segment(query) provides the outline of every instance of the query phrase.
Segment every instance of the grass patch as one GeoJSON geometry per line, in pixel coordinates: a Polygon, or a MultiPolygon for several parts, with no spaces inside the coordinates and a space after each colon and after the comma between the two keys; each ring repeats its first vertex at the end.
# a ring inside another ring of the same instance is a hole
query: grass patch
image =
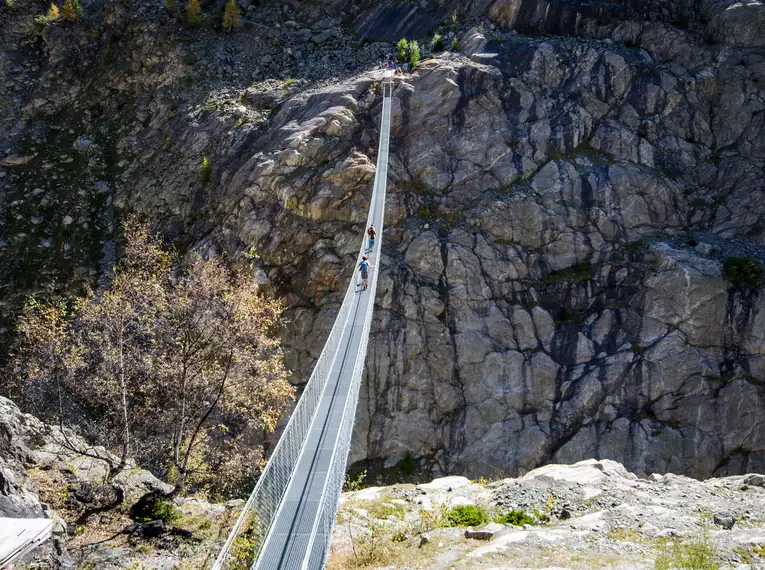
{"type": "Polygon", "coordinates": [[[625,542],[638,543],[643,542],[644,538],[638,530],[634,529],[628,529],[619,527],[621,528],[615,528],[608,532],[607,537],[612,540],[616,541],[625,542]]]}
{"type": "Polygon", "coordinates": [[[371,517],[381,520],[386,520],[392,516],[399,520],[403,520],[406,511],[403,505],[391,503],[384,500],[377,501],[362,501],[357,504],[358,508],[361,508],[367,511],[371,517]]]}
{"type": "Polygon", "coordinates": [[[735,547],[734,552],[741,563],[752,565],[759,562],[765,558],[765,544],[755,544],[753,545],[742,545],[735,547]]]}
{"type": "Polygon", "coordinates": [[[413,534],[417,535],[434,530],[439,528],[443,528],[452,526],[450,519],[448,517],[450,510],[446,504],[442,504],[432,510],[425,510],[423,509],[419,511],[419,519],[410,526],[411,530],[413,534]]]}
{"type": "Polygon", "coordinates": [[[705,535],[690,542],[675,541],[671,542],[664,541],[660,542],[654,562],[654,570],[668,570],[672,569],[691,570],[717,570],[722,566],[716,559],[714,549],[705,535]]]}
{"type": "Polygon", "coordinates": [[[490,520],[483,508],[476,505],[458,505],[448,511],[447,518],[452,526],[480,526],[485,524],[490,520]]]}

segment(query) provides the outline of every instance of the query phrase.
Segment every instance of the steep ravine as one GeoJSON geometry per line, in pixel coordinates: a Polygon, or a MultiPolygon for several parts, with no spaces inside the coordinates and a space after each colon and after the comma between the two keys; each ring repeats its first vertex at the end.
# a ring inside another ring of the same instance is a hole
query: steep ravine
{"type": "MultiPolygon", "coordinates": [[[[765,56],[752,29],[762,10],[747,2],[752,14],[729,35],[728,9],[700,23],[657,9],[651,22],[625,1],[617,19],[580,20],[581,27],[548,29],[533,17],[545,2],[503,2],[523,9],[524,31],[573,35],[535,36],[504,32],[500,15],[471,34],[478,48],[425,61],[415,73],[396,76],[389,192],[381,282],[351,461],[391,467],[408,455],[433,474],[517,475],[548,462],[570,462],[590,457],[615,459],[637,474],[667,471],[701,477],[765,470],[763,300],[762,292],[734,286],[721,277],[721,262],[730,255],[763,256],[765,169],[765,56]]],[[[125,211],[143,211],[181,247],[236,257],[252,249],[260,256],[262,285],[284,297],[290,308],[284,338],[296,382],[306,379],[334,317],[361,232],[374,164],[380,99],[373,64],[389,45],[358,46],[339,12],[336,20],[312,19],[293,5],[285,14],[268,6],[252,12],[281,25],[265,31],[259,23],[221,41],[212,29],[189,30],[153,6],[134,18],[123,5],[94,3],[88,25],[51,27],[39,37],[21,13],[0,7],[21,25],[3,30],[3,69],[15,87],[2,86],[13,111],[3,125],[3,255],[8,320],[22,293],[63,281],[68,287],[97,279],[99,263],[109,265],[115,221],[125,211]],[[214,165],[210,185],[200,184],[198,171],[203,155],[214,165]],[[302,46],[301,59],[284,50],[302,46]]],[[[549,2],[587,16],[578,2],[549,2]]],[[[488,2],[464,17],[483,16],[491,9],[488,2]]]]}

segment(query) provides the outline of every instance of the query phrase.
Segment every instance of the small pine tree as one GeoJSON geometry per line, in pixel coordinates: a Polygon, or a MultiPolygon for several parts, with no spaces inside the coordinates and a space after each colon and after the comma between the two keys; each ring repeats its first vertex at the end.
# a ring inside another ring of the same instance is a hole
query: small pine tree
{"type": "Polygon", "coordinates": [[[405,63],[407,55],[407,51],[409,43],[405,38],[400,39],[397,44],[398,52],[398,63],[405,63]]]}
{"type": "Polygon", "coordinates": [[[444,46],[443,35],[436,33],[433,37],[431,43],[431,47],[434,52],[440,52],[444,51],[444,46]]]}
{"type": "Polygon", "coordinates": [[[201,15],[201,8],[199,0],[189,0],[187,7],[187,17],[189,24],[196,26],[200,24],[202,20],[201,15]]]}
{"type": "Polygon", "coordinates": [[[227,32],[237,29],[241,26],[241,12],[235,0],[228,0],[225,7],[223,22],[223,29],[227,32]]]}
{"type": "Polygon", "coordinates": [[[459,52],[460,50],[460,45],[458,40],[455,36],[452,40],[451,45],[451,51],[454,52],[459,52]]]}
{"type": "Polygon", "coordinates": [[[409,44],[409,54],[410,68],[415,69],[419,64],[421,58],[421,54],[419,45],[416,40],[412,40],[409,44]]]}
{"type": "Polygon", "coordinates": [[[62,6],[62,15],[64,20],[70,22],[76,22],[81,18],[82,14],[82,10],[79,3],[79,0],[65,0],[62,6]]]}

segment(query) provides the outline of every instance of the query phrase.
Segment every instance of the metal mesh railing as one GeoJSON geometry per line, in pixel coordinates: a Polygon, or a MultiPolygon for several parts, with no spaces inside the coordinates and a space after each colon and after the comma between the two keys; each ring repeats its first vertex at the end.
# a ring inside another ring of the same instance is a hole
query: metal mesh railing
{"type": "Polygon", "coordinates": [[[213,566],[213,570],[240,570],[249,569],[263,544],[293,472],[325,386],[342,337],[355,292],[355,285],[353,281],[349,286],[337,317],[314,369],[282,435],[279,440],[266,466],[213,566]]]}
{"type": "MultiPolygon", "coordinates": [[[[356,293],[355,273],[349,284],[337,317],[320,356],[286,427],[253,491],[247,501],[211,570],[247,570],[252,567],[260,552],[297,464],[305,441],[324,391],[346,328],[356,293]]],[[[331,471],[321,498],[322,507],[314,529],[322,536],[317,539],[312,535],[308,556],[315,550],[320,549],[323,562],[328,547],[340,492],[342,488],[364,362],[362,357],[355,364],[352,391],[345,405],[339,442],[343,442],[333,453],[331,471]]],[[[366,228],[374,222],[376,204],[384,205],[390,118],[390,94],[392,87],[389,80],[383,83],[383,116],[378,157],[378,167],[366,228]],[[384,153],[385,159],[383,167],[379,164],[384,153]],[[382,191],[382,202],[378,197],[382,191]]],[[[372,303],[365,317],[361,353],[365,354],[372,314],[372,303]]],[[[379,271],[370,274],[370,298],[374,299],[379,271]]],[[[382,240],[382,217],[380,217],[378,235],[380,245],[382,240]]],[[[357,265],[363,255],[365,240],[362,239],[357,265]]],[[[311,563],[310,568],[319,568],[311,563]]]]}

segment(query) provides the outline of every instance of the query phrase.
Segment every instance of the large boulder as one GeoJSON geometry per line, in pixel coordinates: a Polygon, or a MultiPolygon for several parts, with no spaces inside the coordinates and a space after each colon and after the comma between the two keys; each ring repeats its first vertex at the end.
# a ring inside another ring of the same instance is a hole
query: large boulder
{"type": "Polygon", "coordinates": [[[765,46],[765,4],[760,0],[703,0],[702,9],[708,19],[707,29],[710,36],[720,43],[726,43],[741,47],[760,47],[765,46]]]}

